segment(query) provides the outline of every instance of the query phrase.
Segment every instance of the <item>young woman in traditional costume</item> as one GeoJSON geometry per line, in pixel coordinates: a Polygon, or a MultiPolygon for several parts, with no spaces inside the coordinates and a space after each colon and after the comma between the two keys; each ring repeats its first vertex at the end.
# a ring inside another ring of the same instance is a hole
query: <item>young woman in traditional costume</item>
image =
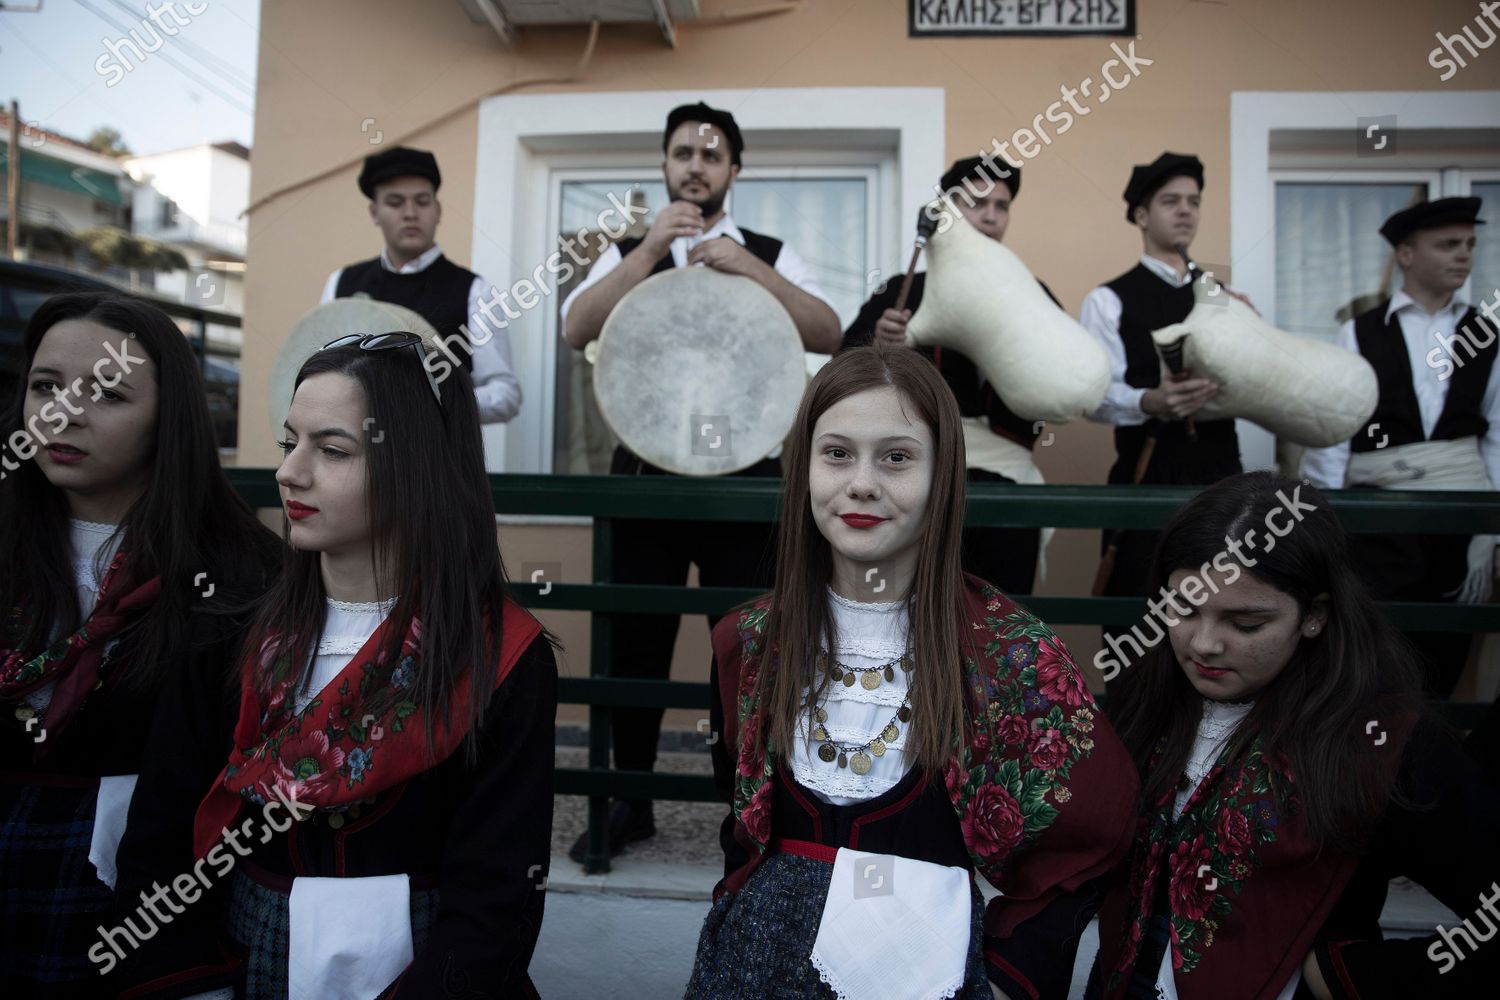
{"type": "Polygon", "coordinates": [[[1061,641],[1045,625],[988,584],[959,570],[966,481],[960,418],[954,398],[932,365],[914,353],[869,347],[843,352],[817,373],[804,395],[789,445],[776,590],[723,618],[712,634],[716,777],[733,810],[725,825],[726,870],[701,935],[688,997],[1065,997],[1079,936],[1097,902],[1091,883],[1124,854],[1135,775],[1061,641]],[[974,875],[982,875],[1003,893],[985,907],[974,875]]]}
{"type": "Polygon", "coordinates": [[[1494,993],[1500,947],[1483,944],[1499,930],[1500,802],[1475,763],[1421,710],[1414,654],[1383,617],[1349,567],[1344,530],[1325,499],[1307,485],[1262,472],[1234,476],[1207,489],[1178,511],[1161,536],[1152,570],[1151,593],[1164,586],[1174,595],[1168,640],[1126,671],[1110,715],[1142,773],[1143,806],[1132,854],[1100,912],[1101,949],[1089,992],[1111,998],[1243,998],[1470,997],[1494,993]],[[1408,876],[1459,915],[1440,936],[1383,941],[1379,921],[1390,878],[1408,876]]]}
{"type": "MultiPolygon", "coordinates": [[[[472,385],[461,369],[434,380],[418,336],[397,333],[339,339],[313,355],[297,374],[278,474],[292,551],[251,632],[231,711],[207,685],[182,690],[158,720],[137,814],[122,855],[122,873],[143,890],[185,872],[216,890],[229,961],[202,939],[178,948],[178,968],[144,984],[142,992],[178,990],[192,976],[201,990],[238,978],[239,997],[535,995],[526,972],[542,920],[552,817],[556,670],[552,636],[507,596],[472,385]]],[[[214,914],[190,914],[186,919],[213,929],[214,914]]]]}
{"type": "Polygon", "coordinates": [[[281,547],[234,492],[222,472],[197,361],[177,325],[151,304],[117,294],[75,293],[51,297],[32,315],[23,338],[25,371],[5,419],[0,494],[0,859],[0,982],[8,996],[96,996],[98,971],[85,955],[96,929],[110,911],[116,851],[144,751],[152,710],[160,691],[191,664],[228,658],[243,622],[221,613],[260,594],[275,571],[281,547]]]}

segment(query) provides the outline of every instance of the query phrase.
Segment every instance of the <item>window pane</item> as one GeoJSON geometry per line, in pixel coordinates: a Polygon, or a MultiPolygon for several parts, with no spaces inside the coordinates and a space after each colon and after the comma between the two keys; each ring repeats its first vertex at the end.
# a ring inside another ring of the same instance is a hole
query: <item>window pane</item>
{"type": "Polygon", "coordinates": [[[1377,230],[1392,213],[1429,196],[1426,181],[1369,183],[1317,183],[1283,182],[1276,184],[1276,233],[1277,289],[1274,325],[1288,331],[1333,340],[1343,320],[1369,308],[1399,284],[1399,273],[1394,266],[1391,249],[1377,230]]]}
{"type": "Polygon", "coordinates": [[[732,190],[730,212],[738,225],[778,239],[793,247],[813,270],[822,289],[844,325],[852,320],[867,296],[866,269],[869,222],[867,215],[867,181],[862,178],[766,178],[738,180],[732,190]]]}
{"type": "Polygon", "coordinates": [[[1489,224],[1476,226],[1476,246],[1468,295],[1473,304],[1493,300],[1500,292],[1500,182],[1491,181],[1472,183],[1470,193],[1483,199],[1479,216],[1489,224]]]}

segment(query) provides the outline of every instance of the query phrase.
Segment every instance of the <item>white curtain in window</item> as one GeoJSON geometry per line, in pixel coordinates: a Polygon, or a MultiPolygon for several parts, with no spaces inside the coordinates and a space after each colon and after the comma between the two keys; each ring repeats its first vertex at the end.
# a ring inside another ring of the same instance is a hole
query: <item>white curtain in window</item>
{"type": "Polygon", "coordinates": [[[732,189],[731,212],[737,224],[788,243],[809,263],[843,324],[850,322],[870,292],[865,282],[868,232],[866,180],[860,178],[771,178],[738,180],[732,189]]]}
{"type": "MultiPolygon", "coordinates": [[[[1384,289],[1380,286],[1391,261],[1391,248],[1379,234],[1379,227],[1391,214],[1427,196],[1426,182],[1344,183],[1277,182],[1275,190],[1276,222],[1276,286],[1275,325],[1281,329],[1332,341],[1354,300],[1369,296],[1376,298],[1399,285],[1399,273],[1393,269],[1384,289]]],[[[1365,298],[1359,311],[1374,304],[1365,298]]]]}

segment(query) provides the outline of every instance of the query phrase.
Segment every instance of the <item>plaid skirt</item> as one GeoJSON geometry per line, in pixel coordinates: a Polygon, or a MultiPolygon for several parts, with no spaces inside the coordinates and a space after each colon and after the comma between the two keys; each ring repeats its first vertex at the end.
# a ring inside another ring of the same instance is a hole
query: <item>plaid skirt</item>
{"type": "Polygon", "coordinates": [[[90,996],[99,989],[100,968],[89,961],[87,951],[98,938],[98,925],[111,923],[112,895],[88,859],[97,801],[97,782],[84,779],[64,785],[43,785],[0,779],[0,984],[7,998],[90,996]]]}
{"type": "MultiPolygon", "coordinates": [[[[693,971],[684,995],[689,1000],[834,1000],[836,994],[822,980],[810,960],[834,866],[823,861],[785,853],[773,853],[763,860],[739,893],[726,893],[712,906],[701,931],[693,971]]],[[[972,883],[971,928],[965,980],[955,1000],[993,1000],[981,953],[984,898],[972,883]]]]}
{"type": "MultiPolygon", "coordinates": [[[[227,902],[224,913],[224,928],[233,948],[243,960],[244,981],[238,996],[242,1000],[285,1000],[289,993],[290,887],[266,885],[271,879],[253,877],[242,863],[230,876],[227,902]]],[[[421,949],[437,916],[439,901],[438,890],[413,888],[410,893],[410,912],[413,952],[421,949]]]]}

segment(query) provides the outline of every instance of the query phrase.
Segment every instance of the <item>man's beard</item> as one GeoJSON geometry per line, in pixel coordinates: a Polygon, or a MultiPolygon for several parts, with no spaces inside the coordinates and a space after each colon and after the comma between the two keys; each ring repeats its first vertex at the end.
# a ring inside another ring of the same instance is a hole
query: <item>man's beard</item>
{"type": "Polygon", "coordinates": [[[682,193],[680,185],[676,190],[668,190],[671,200],[682,200],[697,205],[707,219],[717,214],[722,208],[727,192],[727,186],[724,191],[714,192],[707,182],[703,182],[704,186],[710,188],[709,194],[697,197],[691,197],[682,193]]]}

